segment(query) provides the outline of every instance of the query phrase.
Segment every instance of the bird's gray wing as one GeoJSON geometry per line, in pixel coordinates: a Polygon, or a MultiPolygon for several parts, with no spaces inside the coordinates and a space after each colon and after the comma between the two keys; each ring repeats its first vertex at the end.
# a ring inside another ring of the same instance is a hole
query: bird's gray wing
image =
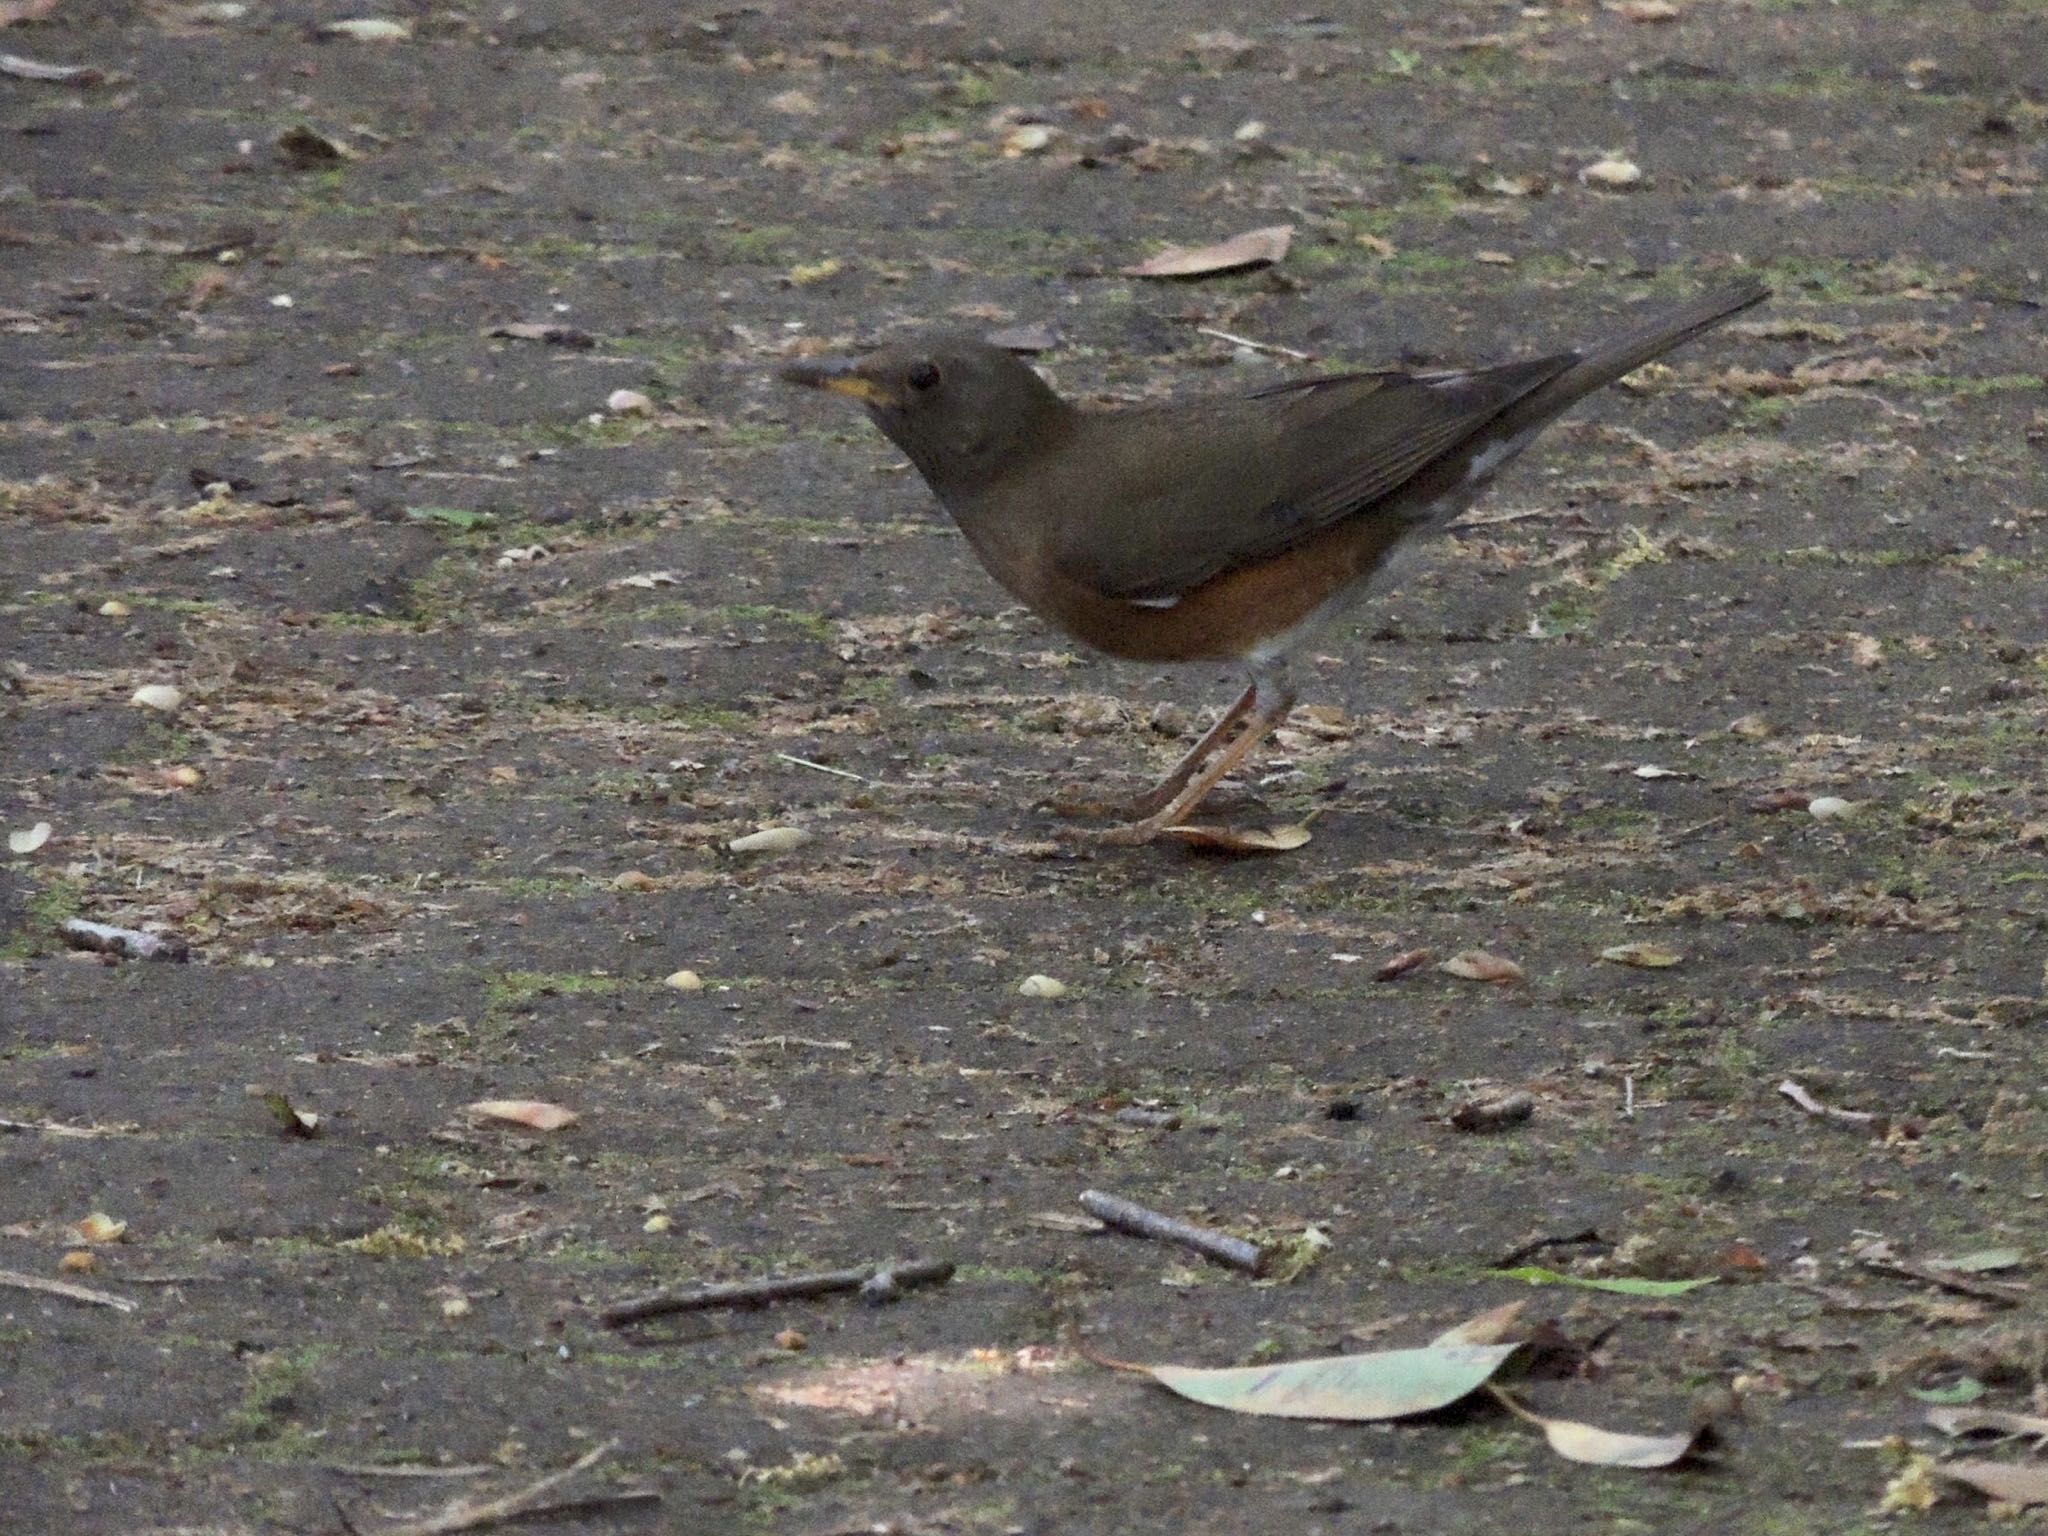
{"type": "Polygon", "coordinates": [[[1097,483],[1076,489],[1068,505],[1103,507],[1107,516],[1070,518],[1056,558],[1061,571],[1110,596],[1138,602],[1167,600],[1223,572],[1278,554],[1353,516],[1368,514],[1428,465],[1577,359],[1569,353],[1484,370],[1422,376],[1396,371],[1342,375],[1286,383],[1241,396],[1173,403],[1095,418],[1090,429],[1097,483]]]}

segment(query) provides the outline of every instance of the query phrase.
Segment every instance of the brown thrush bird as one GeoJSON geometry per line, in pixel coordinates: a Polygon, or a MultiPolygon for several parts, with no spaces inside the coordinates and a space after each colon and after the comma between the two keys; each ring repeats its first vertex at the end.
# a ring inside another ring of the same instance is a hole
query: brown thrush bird
{"type": "Polygon", "coordinates": [[[1158,786],[1129,806],[1130,822],[1105,834],[1109,841],[1141,844],[1178,825],[1292,708],[1287,659],[1323,626],[1357,602],[1398,542],[1448,525],[1538,433],[1583,397],[1769,296],[1753,282],[1700,297],[1600,344],[1492,367],[1423,373],[1392,369],[1295,380],[1255,390],[1101,410],[1068,404],[1012,353],[970,338],[935,334],[849,359],[803,360],[784,368],[786,380],[854,397],[915,466],[996,582],[1072,637],[1113,656],[1145,662],[1242,662],[1253,679],[1236,702],[1158,786]]]}

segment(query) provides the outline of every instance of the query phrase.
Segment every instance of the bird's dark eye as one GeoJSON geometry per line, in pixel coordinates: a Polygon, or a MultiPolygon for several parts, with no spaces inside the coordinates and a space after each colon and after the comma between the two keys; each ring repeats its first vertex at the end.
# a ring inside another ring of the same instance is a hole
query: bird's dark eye
{"type": "Polygon", "coordinates": [[[910,365],[906,375],[906,381],[912,389],[921,392],[928,391],[936,387],[940,382],[941,376],[940,371],[936,364],[928,360],[923,360],[910,365]]]}

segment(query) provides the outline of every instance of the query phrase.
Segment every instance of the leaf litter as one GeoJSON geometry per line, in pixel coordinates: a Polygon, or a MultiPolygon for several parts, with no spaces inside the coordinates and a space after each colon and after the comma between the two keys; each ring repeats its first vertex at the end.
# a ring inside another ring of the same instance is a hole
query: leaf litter
{"type": "Polygon", "coordinates": [[[1538,1413],[1499,1386],[1495,1378],[1543,1332],[1522,1326],[1525,1302],[1515,1300],[1443,1331],[1420,1347],[1311,1358],[1270,1365],[1212,1368],[1138,1364],[1089,1354],[1096,1364],[1145,1376],[1192,1402],[1254,1416],[1341,1422],[1381,1422],[1424,1415],[1451,1407],[1482,1390],[1517,1418],[1541,1429],[1550,1448],[1562,1458],[1585,1465],[1644,1470],[1671,1467],[1696,1452],[1708,1430],[1705,1425],[1674,1433],[1648,1434],[1622,1431],[1538,1413]]]}
{"type": "Polygon", "coordinates": [[[1586,1465],[1646,1470],[1670,1467],[1694,1452],[1703,1432],[1700,1428],[1677,1433],[1654,1435],[1617,1431],[1577,1421],[1546,1416],[1530,1410],[1502,1388],[1490,1385],[1491,1395],[1519,1419],[1541,1428],[1550,1447],[1564,1459],[1586,1465]]]}
{"type": "Polygon", "coordinates": [[[1276,225],[1249,231],[1214,244],[1190,248],[1170,246],[1144,261],[1118,269],[1123,276],[1164,279],[1194,278],[1236,272],[1276,264],[1286,256],[1294,233],[1292,225],[1276,225]]]}
{"type": "Polygon", "coordinates": [[[1417,1348],[1305,1359],[1274,1365],[1217,1368],[1119,1365],[1148,1375],[1178,1395],[1205,1405],[1260,1416],[1370,1423],[1436,1411],[1462,1400],[1487,1382],[1520,1348],[1519,1343],[1479,1344],[1435,1343],[1417,1348]]]}

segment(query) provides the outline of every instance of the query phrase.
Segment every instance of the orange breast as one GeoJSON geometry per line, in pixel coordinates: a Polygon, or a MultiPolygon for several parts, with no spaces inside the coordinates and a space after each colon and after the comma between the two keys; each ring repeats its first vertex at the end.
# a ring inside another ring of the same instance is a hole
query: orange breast
{"type": "Polygon", "coordinates": [[[1055,571],[1042,558],[997,576],[1035,611],[1086,644],[1114,656],[1143,661],[1243,660],[1264,641],[1292,630],[1344,590],[1370,575],[1410,525],[1397,517],[1367,515],[1336,526],[1271,559],[1222,573],[1186,593],[1170,608],[1148,608],[1103,595],[1055,571]]]}

